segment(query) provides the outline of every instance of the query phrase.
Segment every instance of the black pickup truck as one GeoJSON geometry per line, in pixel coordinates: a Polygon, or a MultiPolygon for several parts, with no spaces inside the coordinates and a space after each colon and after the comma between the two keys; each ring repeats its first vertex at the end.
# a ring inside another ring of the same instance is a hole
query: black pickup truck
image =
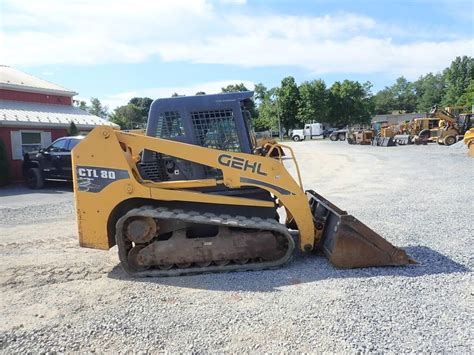
{"type": "Polygon", "coordinates": [[[28,186],[33,189],[39,189],[43,187],[45,180],[53,180],[72,181],[72,173],[71,150],[77,144],[85,137],[82,136],[75,136],[59,138],[46,148],[41,149],[37,152],[26,153],[23,158],[23,175],[28,186]]]}

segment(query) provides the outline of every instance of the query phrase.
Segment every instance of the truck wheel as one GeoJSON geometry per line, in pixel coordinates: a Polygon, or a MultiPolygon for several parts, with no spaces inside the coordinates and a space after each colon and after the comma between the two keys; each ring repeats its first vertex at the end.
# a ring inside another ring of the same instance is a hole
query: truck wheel
{"type": "Polygon", "coordinates": [[[44,178],[43,178],[41,170],[37,168],[30,168],[27,170],[26,177],[26,182],[28,187],[32,189],[41,189],[44,185],[44,178]]]}
{"type": "Polygon", "coordinates": [[[453,136],[449,136],[444,139],[444,141],[445,145],[449,146],[454,144],[455,142],[456,144],[456,138],[453,136]]]}
{"type": "Polygon", "coordinates": [[[346,139],[346,135],[344,133],[340,133],[339,135],[338,133],[338,139],[342,141],[344,141],[346,139]]]}
{"type": "Polygon", "coordinates": [[[329,138],[331,141],[337,141],[338,140],[338,136],[336,135],[330,135],[329,138]]]}
{"type": "Polygon", "coordinates": [[[292,140],[296,142],[300,141],[300,137],[298,135],[294,135],[292,138],[292,140]]]}

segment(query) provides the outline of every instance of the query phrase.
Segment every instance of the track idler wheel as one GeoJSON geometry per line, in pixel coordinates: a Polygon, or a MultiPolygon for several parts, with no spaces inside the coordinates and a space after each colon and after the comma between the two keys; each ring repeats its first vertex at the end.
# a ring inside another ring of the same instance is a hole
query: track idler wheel
{"type": "Polygon", "coordinates": [[[131,268],[135,271],[143,271],[149,269],[149,266],[143,265],[140,258],[139,253],[144,247],[145,249],[145,245],[136,245],[129,251],[128,256],[128,263],[131,268]]]}
{"type": "Polygon", "coordinates": [[[240,265],[243,265],[249,262],[249,259],[234,259],[233,262],[240,265]]]}
{"type": "Polygon", "coordinates": [[[132,219],[129,223],[126,229],[126,237],[131,241],[135,243],[141,243],[139,244],[145,243],[149,241],[153,238],[157,231],[157,227],[155,222],[153,218],[149,217],[137,216],[132,219]]]}
{"type": "Polygon", "coordinates": [[[218,261],[214,261],[214,263],[218,266],[225,266],[229,264],[231,262],[228,260],[220,260],[218,261]]]}

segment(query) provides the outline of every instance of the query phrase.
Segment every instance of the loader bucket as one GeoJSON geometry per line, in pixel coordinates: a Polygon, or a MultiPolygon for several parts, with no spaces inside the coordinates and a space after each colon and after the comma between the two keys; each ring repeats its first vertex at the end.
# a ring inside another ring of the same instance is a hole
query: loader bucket
{"type": "Polygon", "coordinates": [[[417,263],[409,258],[404,250],[394,246],[374,231],[354,217],[336,206],[312,190],[306,191],[315,223],[316,235],[321,238],[315,248],[323,251],[333,265],[339,268],[358,268],[378,266],[392,266],[412,264],[417,263]]]}

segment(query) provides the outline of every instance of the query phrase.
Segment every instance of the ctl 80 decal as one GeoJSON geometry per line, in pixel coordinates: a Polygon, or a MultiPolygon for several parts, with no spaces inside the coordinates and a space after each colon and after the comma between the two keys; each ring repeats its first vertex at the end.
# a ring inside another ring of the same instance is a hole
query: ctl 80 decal
{"type": "Polygon", "coordinates": [[[77,166],[76,170],[78,186],[78,190],[88,192],[99,192],[107,186],[115,181],[124,179],[129,178],[128,170],[118,169],[114,169],[95,167],[81,166],[77,166]]]}
{"type": "Polygon", "coordinates": [[[227,154],[222,154],[218,157],[218,161],[221,165],[245,171],[252,171],[252,172],[263,176],[267,176],[266,172],[262,171],[261,163],[257,162],[252,162],[249,160],[237,157],[233,157],[227,154]]]}

